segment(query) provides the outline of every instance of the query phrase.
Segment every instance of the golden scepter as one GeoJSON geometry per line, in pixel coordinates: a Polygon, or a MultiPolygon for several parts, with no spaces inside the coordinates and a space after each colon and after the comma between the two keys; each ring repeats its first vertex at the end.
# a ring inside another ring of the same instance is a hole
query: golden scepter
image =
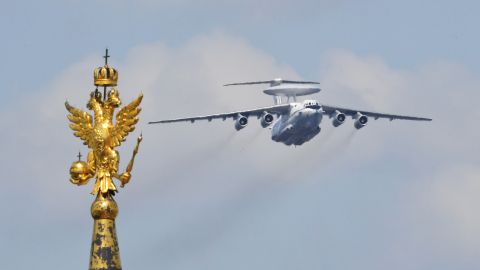
{"type": "Polygon", "coordinates": [[[117,178],[121,179],[121,187],[123,188],[125,184],[126,184],[129,182],[131,175],[132,174],[130,174],[133,168],[135,158],[138,152],[139,146],[143,138],[142,133],[137,139],[137,143],[135,148],[134,149],[132,157],[126,168],[126,172],[117,178]]]}

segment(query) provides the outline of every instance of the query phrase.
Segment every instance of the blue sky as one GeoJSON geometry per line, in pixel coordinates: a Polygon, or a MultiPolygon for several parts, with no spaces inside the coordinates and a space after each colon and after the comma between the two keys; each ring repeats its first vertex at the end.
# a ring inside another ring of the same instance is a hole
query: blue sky
{"type": "Polygon", "coordinates": [[[109,46],[120,60],[130,47],[149,42],[162,41],[173,46],[179,46],[194,36],[218,30],[243,37],[254,46],[267,52],[279,61],[289,64],[305,76],[312,76],[322,52],[331,48],[346,48],[362,54],[374,54],[383,57],[393,66],[410,67],[423,63],[443,59],[461,63],[478,70],[478,63],[472,55],[480,45],[475,31],[477,2],[473,1],[460,1],[454,4],[449,1],[303,1],[298,2],[280,1],[247,1],[243,4],[214,1],[199,2],[195,1],[119,1],[71,1],[2,2],[0,25],[4,38],[0,47],[2,54],[1,72],[9,74],[2,82],[2,88],[19,91],[47,83],[50,78],[78,59],[92,53],[98,53],[98,47],[109,46]],[[36,70],[33,80],[26,82],[19,72],[7,72],[12,69],[21,69],[27,65],[36,70]]]}
{"type": "Polygon", "coordinates": [[[85,269],[88,263],[91,229],[89,187],[75,187],[68,182],[68,168],[79,150],[86,154],[86,149],[68,128],[64,100],[83,109],[93,85],[92,70],[103,63],[104,47],[110,47],[111,63],[120,70],[119,91],[125,104],[141,91],[145,94],[141,119],[136,131],[120,148],[123,169],[134,145],[132,139],[142,131],[144,136],[131,183],[116,196],[121,211],[117,223],[123,268],[214,269],[479,269],[480,220],[478,213],[480,183],[477,104],[480,86],[478,56],[478,3],[471,1],[250,1],[234,3],[212,0],[202,1],[84,1],[1,2],[0,7],[0,30],[4,37],[0,45],[0,85],[3,156],[4,186],[0,192],[0,209],[5,219],[0,225],[0,258],[4,269],[85,269]],[[191,125],[148,126],[145,122],[165,118],[271,105],[271,98],[262,94],[259,87],[223,89],[222,84],[237,81],[270,79],[276,77],[321,81],[322,92],[313,97],[328,104],[435,118],[431,123],[373,121],[357,133],[349,123],[334,130],[328,120],[322,122],[322,133],[304,147],[292,148],[270,141],[269,132],[253,121],[246,129],[235,134],[232,123],[216,122],[191,125]]]}

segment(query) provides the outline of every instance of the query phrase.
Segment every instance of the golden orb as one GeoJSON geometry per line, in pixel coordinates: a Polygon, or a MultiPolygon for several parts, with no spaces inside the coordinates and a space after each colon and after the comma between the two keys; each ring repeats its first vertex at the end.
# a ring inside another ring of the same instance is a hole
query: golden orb
{"type": "Polygon", "coordinates": [[[96,199],[93,203],[91,207],[91,214],[94,219],[109,219],[114,220],[116,217],[118,213],[118,207],[116,203],[111,197],[110,195],[104,196],[101,194],[99,194],[96,199]]]}
{"type": "Polygon", "coordinates": [[[83,161],[77,161],[73,162],[70,168],[70,174],[71,176],[70,181],[75,184],[80,185],[85,184],[88,180],[90,177],[90,172],[87,163],[83,161]]]}

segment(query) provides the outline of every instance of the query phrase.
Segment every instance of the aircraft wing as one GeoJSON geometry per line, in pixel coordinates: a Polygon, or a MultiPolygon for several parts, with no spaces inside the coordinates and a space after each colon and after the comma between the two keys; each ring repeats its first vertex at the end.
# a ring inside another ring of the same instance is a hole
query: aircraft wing
{"type": "Polygon", "coordinates": [[[210,121],[213,119],[222,119],[224,120],[228,118],[234,118],[234,119],[240,115],[247,117],[251,116],[255,116],[259,117],[265,112],[276,115],[280,115],[288,113],[290,110],[290,104],[281,104],[283,105],[278,105],[250,110],[241,111],[226,113],[208,115],[202,116],[198,116],[183,118],[172,119],[156,121],[149,122],[149,124],[162,123],[169,123],[178,122],[189,121],[193,123],[197,120],[206,120],[210,121]]]}
{"type": "Polygon", "coordinates": [[[337,111],[353,117],[358,113],[360,113],[369,117],[371,117],[375,119],[382,118],[390,119],[391,121],[397,119],[403,120],[426,121],[431,121],[433,120],[429,118],[417,117],[400,115],[388,114],[359,110],[355,110],[346,108],[335,107],[335,106],[322,105],[322,108],[326,114],[331,115],[332,115],[337,111]]]}

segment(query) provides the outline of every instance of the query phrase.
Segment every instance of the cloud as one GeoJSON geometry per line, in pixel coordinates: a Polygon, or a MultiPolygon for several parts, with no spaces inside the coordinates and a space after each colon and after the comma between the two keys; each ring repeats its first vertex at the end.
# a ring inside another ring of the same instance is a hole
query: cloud
{"type": "Polygon", "coordinates": [[[361,56],[349,51],[339,49],[330,51],[325,57],[325,61],[323,65],[324,71],[324,78],[323,83],[329,87],[325,90],[337,91],[336,95],[342,95],[344,102],[359,101],[357,106],[374,106],[373,110],[391,110],[394,103],[398,103],[398,98],[402,96],[406,88],[406,73],[390,68],[379,56],[361,56]]]}
{"type": "MultiPolygon", "coordinates": [[[[345,50],[333,50],[325,55],[322,65],[322,77],[323,87],[322,100],[326,103],[344,104],[349,107],[407,115],[430,117],[435,121],[428,123],[422,123],[395,121],[391,123],[378,121],[382,127],[380,131],[372,133],[375,138],[368,146],[375,144],[380,140],[386,140],[393,141],[392,136],[399,138],[408,138],[408,143],[419,147],[432,154],[427,158],[442,162],[452,162],[441,154],[462,158],[475,158],[472,147],[477,148],[473,143],[480,134],[480,129],[471,123],[470,119],[478,119],[480,115],[472,98],[479,95],[476,89],[480,84],[480,80],[463,66],[453,63],[439,61],[434,63],[430,63],[412,70],[394,69],[377,56],[361,56],[345,50]]],[[[375,122],[371,120],[371,124],[377,126],[375,122]]]]}
{"type": "Polygon", "coordinates": [[[479,247],[480,233],[480,219],[477,214],[477,206],[480,202],[478,195],[480,191],[480,170],[475,166],[463,164],[440,171],[430,179],[426,180],[426,184],[423,185],[420,193],[426,206],[431,210],[436,218],[437,224],[435,224],[436,229],[434,232],[438,238],[442,239],[451,244],[450,249],[466,256],[476,256],[479,247]]]}
{"type": "MultiPolygon", "coordinates": [[[[321,75],[323,84],[325,102],[332,103],[345,102],[348,106],[394,113],[432,117],[434,122],[421,124],[396,121],[392,123],[378,121],[369,123],[368,129],[376,129],[372,133],[368,130],[368,139],[354,142],[357,150],[360,154],[349,152],[350,160],[357,160],[365,168],[378,162],[387,169],[393,165],[381,162],[381,157],[389,159],[407,170],[395,178],[390,170],[384,181],[405,181],[405,190],[399,191],[402,195],[400,211],[406,213],[394,218],[395,227],[403,227],[391,254],[401,253],[406,254],[396,265],[403,265],[407,268],[425,267],[436,265],[455,265],[460,268],[470,269],[478,250],[479,221],[475,213],[475,205],[478,205],[478,171],[474,166],[480,162],[477,153],[480,149],[476,139],[480,136],[480,128],[471,122],[480,118],[475,101],[480,95],[477,90],[480,86],[480,81],[477,76],[463,66],[456,63],[438,61],[411,69],[400,69],[391,67],[383,59],[373,55],[362,56],[346,50],[337,49],[325,54],[321,75]],[[431,256],[432,260],[413,259],[420,254],[431,256]]],[[[372,166],[371,170],[379,170],[379,166],[372,166]]]]}
{"type": "MultiPolygon", "coordinates": [[[[188,178],[200,168],[194,164],[214,155],[220,141],[227,145],[233,130],[233,124],[216,123],[219,133],[212,135],[208,130],[215,128],[205,123],[189,127],[179,125],[166,127],[145,125],[147,121],[182,115],[218,112],[243,108],[240,104],[248,104],[252,107],[271,104],[270,98],[259,99],[258,90],[246,89],[225,89],[221,85],[226,82],[249,78],[271,78],[279,76],[299,78],[292,69],[278,62],[270,56],[250,46],[242,39],[218,33],[194,39],[180,48],[171,48],[161,43],[145,44],[132,49],[124,59],[112,59],[112,64],[118,68],[120,75],[119,88],[124,105],[141,92],[145,94],[141,119],[133,136],[143,131],[145,137],[134,173],[134,179],[143,179],[143,191],[149,192],[147,187],[152,185],[160,192],[168,178],[174,178],[187,157],[192,157],[187,165],[189,170],[183,177],[188,178]],[[192,132],[197,133],[198,143],[192,143],[192,132]]],[[[72,207],[81,209],[86,201],[78,200],[81,196],[88,198],[89,187],[74,188],[68,181],[68,169],[79,149],[86,155],[86,149],[78,138],[74,138],[68,127],[64,105],[66,99],[73,105],[84,109],[89,94],[93,89],[92,69],[102,62],[91,56],[87,57],[69,67],[38,94],[29,96],[8,108],[1,116],[2,122],[10,132],[2,134],[2,140],[20,142],[5,145],[2,160],[10,169],[6,173],[5,177],[24,181],[11,181],[4,198],[9,199],[19,192],[36,199],[37,206],[43,209],[55,208],[58,212],[58,219],[67,216],[74,218],[79,217],[71,211],[72,207]],[[59,204],[59,200],[69,202],[59,204]]],[[[120,149],[122,156],[121,167],[124,168],[131,154],[134,141],[130,138],[120,149]]],[[[223,177],[235,164],[224,164],[216,158],[210,160],[226,167],[216,177],[223,177]]],[[[26,212],[26,218],[33,219],[38,218],[36,212],[26,212]]],[[[173,190],[176,183],[183,181],[172,180],[173,190]]],[[[201,175],[205,177],[210,172],[204,171],[201,175]]],[[[136,189],[135,184],[128,188],[136,189]]]]}

